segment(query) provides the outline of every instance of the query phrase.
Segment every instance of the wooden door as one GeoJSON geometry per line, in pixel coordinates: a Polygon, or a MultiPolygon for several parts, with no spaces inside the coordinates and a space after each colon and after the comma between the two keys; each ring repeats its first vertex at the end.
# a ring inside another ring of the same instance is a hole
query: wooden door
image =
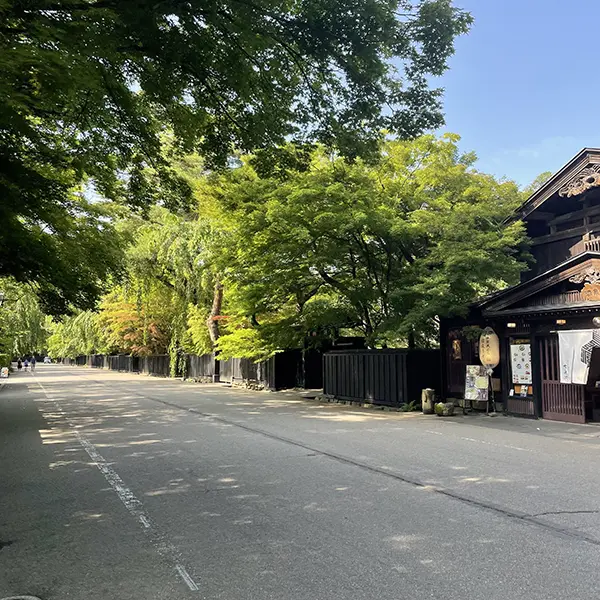
{"type": "Polygon", "coordinates": [[[465,390],[466,366],[473,364],[479,364],[478,348],[478,344],[464,338],[460,330],[449,330],[446,346],[446,363],[447,393],[451,396],[462,397],[465,390]]]}
{"type": "Polygon", "coordinates": [[[542,380],[542,415],[545,419],[579,423],[585,423],[585,386],[577,384],[566,384],[560,383],[559,344],[557,334],[552,334],[539,339],[539,352],[542,380]]]}

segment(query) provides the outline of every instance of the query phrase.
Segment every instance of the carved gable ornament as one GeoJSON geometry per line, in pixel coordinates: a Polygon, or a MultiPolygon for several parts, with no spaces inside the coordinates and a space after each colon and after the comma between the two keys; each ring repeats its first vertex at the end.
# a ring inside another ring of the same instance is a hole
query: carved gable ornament
{"type": "Polygon", "coordinates": [[[569,281],[573,283],[586,283],[580,293],[583,301],[596,301],[600,302],[600,270],[593,267],[591,267],[584,272],[576,275],[570,278],[569,281]]]}
{"type": "Polygon", "coordinates": [[[594,165],[585,169],[559,190],[559,195],[562,197],[571,197],[579,195],[592,188],[600,186],[600,165],[594,165]]]}

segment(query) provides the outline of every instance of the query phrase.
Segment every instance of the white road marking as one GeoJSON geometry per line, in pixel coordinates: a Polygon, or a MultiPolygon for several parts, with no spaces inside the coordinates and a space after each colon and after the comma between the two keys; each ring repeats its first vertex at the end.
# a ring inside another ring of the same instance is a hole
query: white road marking
{"type": "Polygon", "coordinates": [[[140,522],[145,526],[143,527],[150,528],[151,526],[151,525],[147,518],[143,515],[140,515],[139,518],[140,522]]]}
{"type": "Polygon", "coordinates": [[[176,564],[176,569],[182,578],[188,586],[192,591],[199,591],[199,588],[195,582],[192,578],[188,573],[184,566],[180,564],[176,564]]]}
{"type": "Polygon", "coordinates": [[[513,449],[514,450],[529,452],[532,451],[525,448],[509,445],[499,444],[492,442],[466,437],[461,436],[460,439],[467,441],[488,445],[501,448],[513,449]]]}
{"type": "Polygon", "coordinates": [[[176,550],[157,530],[144,508],[142,503],[126,485],[121,478],[92,443],[73,424],[56,399],[49,394],[40,381],[36,377],[36,382],[42,390],[48,400],[53,403],[57,411],[71,428],[80,444],[101,472],[126,508],[144,527],[150,536],[153,544],[158,553],[174,565],[176,571],[191,591],[199,591],[199,587],[183,565],[177,559],[178,554],[176,550]]]}
{"type": "MultiPolygon", "coordinates": [[[[459,439],[466,441],[472,442],[479,443],[496,447],[528,452],[531,452],[532,450],[520,447],[509,445],[503,444],[499,444],[492,442],[486,441],[468,437],[464,437],[460,436],[459,439]]],[[[442,432],[430,430],[425,430],[425,434],[426,433],[437,435],[444,435],[442,432]]]]}

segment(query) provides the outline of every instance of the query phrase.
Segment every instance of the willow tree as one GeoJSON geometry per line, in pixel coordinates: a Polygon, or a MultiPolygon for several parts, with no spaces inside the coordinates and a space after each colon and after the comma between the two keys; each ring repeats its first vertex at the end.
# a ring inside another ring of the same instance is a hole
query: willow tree
{"type": "Polygon", "coordinates": [[[59,321],[51,321],[48,327],[50,334],[47,341],[48,351],[52,358],[75,358],[80,355],[99,354],[104,353],[108,348],[104,333],[99,322],[98,313],[91,311],[82,311],[77,314],[64,317],[59,321]]]}
{"type": "Polygon", "coordinates": [[[0,290],[3,294],[3,301],[0,310],[0,366],[7,365],[11,359],[20,356],[27,356],[44,352],[47,347],[47,339],[49,334],[47,318],[40,307],[36,294],[31,287],[21,284],[9,279],[0,279],[0,290]]]}

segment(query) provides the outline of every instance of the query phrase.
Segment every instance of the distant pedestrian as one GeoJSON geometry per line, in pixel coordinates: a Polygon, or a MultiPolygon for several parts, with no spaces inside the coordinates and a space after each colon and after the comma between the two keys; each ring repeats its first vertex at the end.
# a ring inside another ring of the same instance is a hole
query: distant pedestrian
{"type": "Polygon", "coordinates": [[[29,365],[29,363],[27,359],[25,359],[23,363],[24,371],[27,371],[27,369],[29,365]]]}
{"type": "Polygon", "coordinates": [[[19,358],[17,362],[17,367],[18,371],[21,371],[23,364],[22,366],[22,362],[20,358],[19,358]]]}
{"type": "Polygon", "coordinates": [[[34,357],[33,355],[30,362],[31,366],[31,371],[35,371],[36,363],[35,355],[34,357]]]}

